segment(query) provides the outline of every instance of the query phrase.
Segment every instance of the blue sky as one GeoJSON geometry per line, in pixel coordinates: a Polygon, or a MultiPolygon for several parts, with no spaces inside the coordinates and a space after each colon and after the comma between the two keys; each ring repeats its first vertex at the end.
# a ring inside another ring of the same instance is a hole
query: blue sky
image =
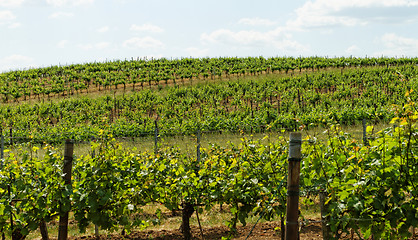
{"type": "Polygon", "coordinates": [[[364,57],[369,56],[418,57],[418,0],[295,0],[289,1],[267,0],[205,0],[76,0],[0,0],[0,72],[17,69],[21,69],[120,59],[143,58],[221,57],[274,56],[351,56],[364,57]]]}

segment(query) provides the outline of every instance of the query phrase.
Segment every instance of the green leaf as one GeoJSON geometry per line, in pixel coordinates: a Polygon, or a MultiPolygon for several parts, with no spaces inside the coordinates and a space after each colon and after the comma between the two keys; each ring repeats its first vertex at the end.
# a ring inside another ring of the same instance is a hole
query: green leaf
{"type": "Polygon", "coordinates": [[[369,134],[371,134],[373,132],[374,128],[374,126],[367,126],[366,128],[366,132],[369,134]]]}
{"type": "Polygon", "coordinates": [[[236,214],[238,211],[239,210],[235,207],[234,207],[230,208],[231,215],[232,214],[236,214]]]}
{"type": "Polygon", "coordinates": [[[271,162],[267,162],[267,163],[264,167],[264,171],[268,173],[269,173],[273,172],[271,162]]]}
{"type": "Polygon", "coordinates": [[[165,164],[160,164],[160,165],[158,169],[159,172],[163,172],[166,168],[165,164]]]}
{"type": "Polygon", "coordinates": [[[351,194],[347,191],[341,191],[339,194],[339,195],[342,201],[343,200],[345,199],[351,194]]]}
{"type": "Polygon", "coordinates": [[[0,204],[0,216],[4,214],[5,207],[4,204],[0,204]]]}
{"type": "Polygon", "coordinates": [[[367,228],[364,232],[364,236],[363,234],[364,239],[369,239],[371,237],[372,233],[372,229],[371,228],[367,228]]]}

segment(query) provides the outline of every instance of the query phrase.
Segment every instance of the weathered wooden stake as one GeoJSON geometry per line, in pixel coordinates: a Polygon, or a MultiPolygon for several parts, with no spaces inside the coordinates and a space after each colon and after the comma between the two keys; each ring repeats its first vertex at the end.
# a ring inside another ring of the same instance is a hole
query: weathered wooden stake
{"type": "Polygon", "coordinates": [[[280,231],[281,229],[281,240],[285,240],[285,221],[284,216],[281,216],[281,223],[280,221],[281,226],[280,231]]]}
{"type": "MultiPolygon", "coordinates": [[[[65,144],[64,157],[63,172],[64,176],[63,177],[66,185],[71,185],[72,166],[73,158],[73,151],[74,145],[72,141],[70,140],[66,140],[65,144]]],[[[68,224],[69,212],[67,211],[68,212],[60,213],[59,226],[58,240],[67,240],[68,236],[68,224]]]]}
{"type": "Polygon", "coordinates": [[[321,220],[322,226],[322,230],[323,240],[327,240],[331,239],[331,232],[330,227],[326,224],[328,223],[328,219],[326,216],[326,209],[325,204],[326,200],[325,197],[326,195],[324,191],[321,191],[319,194],[320,202],[321,220]]]}
{"type": "Polygon", "coordinates": [[[299,209],[299,192],[300,172],[301,150],[302,137],[300,132],[290,133],[289,151],[288,160],[288,167],[287,200],[286,219],[286,223],[285,240],[297,240],[299,237],[298,227],[299,209]]]}
{"type": "Polygon", "coordinates": [[[10,127],[10,144],[12,147],[13,143],[13,134],[12,127],[10,127]]]}
{"type": "Polygon", "coordinates": [[[155,122],[155,128],[154,137],[155,147],[154,152],[155,150],[155,155],[157,155],[158,151],[158,134],[159,136],[158,123],[156,119],[155,122]]]}
{"type": "MultiPolygon", "coordinates": [[[[15,229],[14,228],[13,216],[13,212],[11,212],[10,215],[10,227],[12,234],[12,240],[16,240],[14,238],[15,229]]],[[[9,201],[10,203],[8,204],[11,204],[12,201],[11,188],[10,184],[7,185],[8,191],[8,195],[9,201]]]]}
{"type": "Polygon", "coordinates": [[[3,159],[4,157],[4,136],[1,132],[1,149],[0,156],[1,154],[0,158],[3,159]]]}
{"type": "Polygon", "coordinates": [[[200,158],[201,154],[200,152],[201,142],[200,144],[201,139],[200,130],[197,130],[197,150],[196,148],[197,152],[196,151],[197,155],[197,161],[200,162],[201,156],[200,158]]]}
{"type": "Polygon", "coordinates": [[[98,240],[100,236],[99,229],[98,225],[95,224],[95,236],[98,240]]]}

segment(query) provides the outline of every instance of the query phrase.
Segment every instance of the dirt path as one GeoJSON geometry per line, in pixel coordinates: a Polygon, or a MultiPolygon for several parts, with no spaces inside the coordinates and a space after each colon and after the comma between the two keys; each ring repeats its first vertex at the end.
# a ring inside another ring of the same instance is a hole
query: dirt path
{"type": "MultiPolygon", "coordinates": [[[[244,227],[239,227],[237,235],[232,239],[239,240],[281,240],[280,222],[266,222],[257,224],[250,235],[249,234],[253,226],[252,224],[244,227]]],[[[151,239],[156,240],[181,240],[184,238],[179,230],[146,230],[142,231],[135,231],[128,235],[110,234],[112,235],[101,236],[100,239],[115,240],[124,239],[143,240],[147,240],[151,239]]],[[[228,235],[229,232],[227,227],[213,227],[203,228],[204,238],[202,238],[198,227],[192,227],[193,239],[199,240],[203,239],[208,240],[217,240],[228,235]]],[[[300,240],[322,240],[321,226],[320,223],[312,223],[301,227],[300,232],[300,240]]],[[[88,236],[86,237],[80,237],[75,239],[85,239],[90,240],[97,239],[93,236],[88,236]]],[[[409,240],[418,240],[418,232],[416,228],[415,232],[415,236],[409,240]]],[[[350,235],[342,237],[344,239],[352,239],[350,235]]],[[[358,239],[355,235],[353,239],[358,239]]]]}

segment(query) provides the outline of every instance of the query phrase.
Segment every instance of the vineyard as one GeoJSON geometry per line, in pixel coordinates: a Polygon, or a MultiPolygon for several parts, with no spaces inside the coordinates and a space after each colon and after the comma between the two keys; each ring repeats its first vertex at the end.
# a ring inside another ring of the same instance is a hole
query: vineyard
{"type": "Polygon", "coordinates": [[[256,75],[266,73],[284,72],[286,73],[305,70],[319,71],[331,67],[340,68],[374,66],[395,66],[411,64],[417,64],[418,59],[414,58],[327,58],[317,57],[303,58],[279,57],[266,59],[262,57],[256,58],[212,58],[192,59],[186,58],[178,60],[156,59],[140,59],[128,61],[115,61],[103,63],[90,63],[65,66],[53,66],[44,68],[7,72],[0,75],[0,94],[5,102],[12,100],[16,101],[23,97],[25,99],[33,97],[38,98],[42,96],[73,94],[79,92],[88,91],[95,87],[98,91],[117,87],[121,84],[125,90],[127,85],[131,85],[133,90],[149,85],[156,84],[180,81],[184,83],[185,78],[191,80],[196,78],[211,79],[222,77],[230,78],[236,76],[256,75]]]}
{"type": "Polygon", "coordinates": [[[31,232],[40,229],[45,240],[45,228],[54,220],[71,212],[81,232],[92,224],[103,230],[130,232],[159,222],[162,214],[160,209],[148,219],[142,218],[143,208],[151,204],[158,204],[171,211],[181,211],[184,239],[190,239],[190,218],[219,206],[228,206],[231,218],[225,223],[230,232],[224,238],[233,238],[239,223],[245,225],[250,215],[269,220],[276,218],[282,219],[279,231],[283,234],[286,213],[288,145],[287,139],[278,137],[267,144],[244,137],[240,144],[214,144],[204,149],[196,141],[197,153],[191,155],[176,147],[137,152],[122,146],[119,140],[123,138],[137,138],[152,135],[196,135],[214,132],[238,132],[242,133],[303,131],[300,194],[306,204],[316,204],[318,196],[322,196],[323,216],[321,220],[330,240],[352,237],[359,239],[410,239],[418,223],[418,198],[417,125],[418,113],[415,105],[417,88],[418,59],[372,58],[259,58],[180,59],[136,60],[53,67],[10,72],[0,74],[0,94],[4,102],[0,107],[0,116],[5,145],[16,150],[7,153],[0,163],[0,232],[14,240],[23,239],[31,232]],[[366,142],[360,142],[341,130],[340,125],[357,125],[364,119],[372,123],[384,122],[393,126],[377,133],[366,142]],[[88,153],[73,158],[65,157],[53,145],[66,141],[70,144],[74,142],[87,142],[90,146],[88,153]],[[309,132],[317,127],[326,128],[326,141],[319,140],[309,132]],[[63,174],[63,168],[71,160],[70,172],[63,174]]]}
{"type": "Polygon", "coordinates": [[[322,58],[274,58],[270,59],[258,58],[241,59],[237,58],[199,59],[132,61],[45,68],[5,73],[0,76],[0,83],[5,103],[10,102],[10,92],[25,93],[31,96],[39,89],[45,91],[62,83],[56,78],[65,79],[60,91],[56,91],[56,98],[50,99],[48,94],[37,94],[35,98],[43,97],[39,101],[25,101],[20,96],[14,99],[19,102],[0,105],[0,118],[4,135],[8,138],[13,137],[24,142],[29,140],[35,143],[61,143],[67,139],[78,141],[88,141],[97,137],[103,125],[107,125],[114,137],[121,138],[144,136],[153,134],[157,123],[160,135],[190,134],[197,131],[256,132],[263,132],[267,130],[294,130],[301,125],[312,127],[335,123],[346,125],[353,125],[364,119],[373,122],[388,122],[394,116],[391,109],[393,104],[404,104],[406,101],[404,93],[410,90],[417,90],[417,59],[367,59],[345,58],[328,59],[322,58]],[[176,73],[169,76],[174,82],[189,72],[197,72],[187,77],[190,85],[177,84],[164,86],[149,75],[153,71],[161,72],[161,69],[170,69],[176,73]],[[86,92],[101,88],[104,93],[93,97],[89,94],[77,96],[82,90],[72,85],[83,84],[86,92]],[[132,82],[132,90],[116,89],[122,80],[132,82]],[[132,81],[148,82],[158,88],[138,88],[132,81]],[[126,76],[137,71],[145,71],[148,75],[141,77],[126,76]],[[119,77],[112,78],[108,76],[117,73],[119,77]],[[204,80],[216,77],[220,78],[216,80],[204,80]],[[67,93],[74,93],[73,97],[68,97],[67,93]],[[214,74],[215,65],[219,75],[214,74]],[[111,81],[107,84],[103,83],[104,79],[111,81]],[[281,75],[274,74],[281,70],[281,75]]]}

